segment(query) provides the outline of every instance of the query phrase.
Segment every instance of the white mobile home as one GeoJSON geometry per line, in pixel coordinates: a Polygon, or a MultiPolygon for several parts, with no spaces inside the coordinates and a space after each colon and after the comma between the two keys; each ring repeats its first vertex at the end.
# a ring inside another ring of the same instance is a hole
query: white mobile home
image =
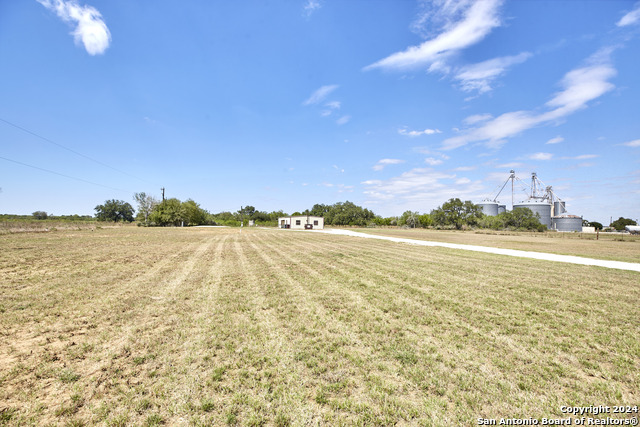
{"type": "Polygon", "coordinates": [[[300,216],[296,216],[282,217],[278,218],[278,228],[303,229],[324,229],[324,221],[323,217],[306,215],[302,215],[300,216]]]}

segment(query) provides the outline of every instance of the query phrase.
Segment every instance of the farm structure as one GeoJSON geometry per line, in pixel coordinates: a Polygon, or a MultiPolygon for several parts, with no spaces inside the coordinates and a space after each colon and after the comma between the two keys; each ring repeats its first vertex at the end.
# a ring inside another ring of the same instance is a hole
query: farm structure
{"type": "Polygon", "coordinates": [[[298,216],[280,217],[278,219],[278,228],[304,229],[324,229],[324,218],[319,216],[303,215],[298,216]]]}
{"type": "Polygon", "coordinates": [[[506,211],[506,205],[499,203],[497,199],[500,194],[511,180],[512,194],[512,208],[528,208],[539,217],[540,222],[549,229],[558,231],[569,232],[578,232],[582,231],[582,216],[571,215],[566,212],[566,206],[565,201],[559,199],[550,186],[546,186],[537,178],[537,174],[533,171],[531,179],[531,185],[529,186],[524,183],[515,175],[515,171],[511,170],[509,176],[500,189],[494,198],[489,197],[478,204],[485,215],[494,216],[506,211]],[[530,192],[526,200],[519,203],[514,203],[515,182],[518,181],[521,185],[529,187],[530,192]]]}

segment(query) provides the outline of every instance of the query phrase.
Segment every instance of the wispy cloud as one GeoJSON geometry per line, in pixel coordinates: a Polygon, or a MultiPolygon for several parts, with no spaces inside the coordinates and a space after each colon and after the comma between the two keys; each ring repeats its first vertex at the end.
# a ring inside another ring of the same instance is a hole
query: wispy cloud
{"type": "Polygon", "coordinates": [[[350,185],[340,184],[335,184],[327,182],[323,182],[323,183],[317,185],[329,188],[334,188],[339,193],[349,192],[353,192],[354,187],[350,185]]]}
{"type": "Polygon", "coordinates": [[[417,210],[424,212],[434,208],[454,196],[463,199],[477,199],[481,197],[483,192],[483,184],[479,181],[472,181],[465,177],[460,177],[455,174],[439,172],[429,168],[415,168],[400,175],[386,180],[369,180],[361,182],[365,187],[364,193],[368,198],[367,202],[373,204],[384,202],[394,204],[396,210],[400,212],[407,209],[417,210]]]}
{"type": "Polygon", "coordinates": [[[305,16],[309,17],[311,15],[322,7],[321,2],[318,0],[307,0],[303,8],[305,16]]]}
{"type": "Polygon", "coordinates": [[[472,125],[477,123],[486,121],[493,118],[492,114],[478,114],[466,117],[463,121],[464,123],[468,125],[472,125]]]}
{"type": "Polygon", "coordinates": [[[326,85],[321,87],[311,94],[311,96],[302,103],[306,106],[310,105],[317,104],[321,102],[331,93],[336,90],[340,86],[333,84],[335,85],[326,85]]]}
{"type": "Polygon", "coordinates": [[[475,64],[465,66],[459,69],[454,78],[459,81],[463,91],[469,92],[476,91],[481,94],[490,91],[494,80],[505,73],[508,68],[513,65],[522,63],[533,55],[528,52],[523,52],[518,55],[501,57],[492,59],[475,64]]]}
{"type": "Polygon", "coordinates": [[[441,159],[437,159],[433,157],[430,157],[425,159],[425,163],[431,166],[434,166],[439,165],[443,163],[443,160],[441,159]]]}
{"type": "Polygon", "coordinates": [[[339,101],[333,101],[323,104],[327,108],[323,110],[320,112],[321,116],[326,117],[330,116],[335,111],[340,109],[341,107],[341,102],[339,101]]]}
{"type": "Polygon", "coordinates": [[[629,147],[640,147],[640,139],[636,139],[638,140],[635,140],[627,142],[620,144],[621,145],[629,147]]]}
{"type": "Polygon", "coordinates": [[[401,135],[412,137],[416,137],[424,135],[429,135],[443,133],[438,129],[426,129],[419,131],[414,130],[410,131],[405,128],[407,127],[399,129],[398,128],[398,133],[401,135]]]}
{"type": "Polygon", "coordinates": [[[593,154],[582,154],[584,155],[580,155],[573,157],[569,158],[572,159],[579,160],[583,160],[597,158],[599,157],[599,155],[593,154]]]}
{"type": "Polygon", "coordinates": [[[377,164],[373,166],[373,170],[378,171],[383,170],[385,166],[389,165],[398,164],[404,163],[406,161],[399,159],[382,159],[377,162],[377,164]]]}
{"type": "Polygon", "coordinates": [[[392,70],[400,70],[413,68],[421,66],[428,66],[431,71],[446,68],[446,62],[449,57],[462,50],[481,41],[495,28],[502,24],[498,12],[503,0],[463,1],[455,2],[448,0],[437,0],[433,2],[434,8],[430,14],[425,14],[421,24],[426,25],[434,24],[439,25],[440,33],[418,46],[412,46],[403,51],[395,53],[364,68],[365,71],[377,68],[392,70]]]}
{"type": "Polygon", "coordinates": [[[93,6],[81,6],[74,0],[36,0],[48,9],[55,12],[63,21],[75,27],[71,34],[74,36],[74,40],[76,44],[82,43],[86,51],[91,55],[102,54],[109,46],[111,39],[111,34],[100,13],[93,6]]]}
{"type": "Polygon", "coordinates": [[[510,162],[512,163],[508,163],[500,164],[496,165],[495,168],[500,169],[509,169],[518,168],[524,166],[522,163],[516,162],[510,162]]]}
{"type": "Polygon", "coordinates": [[[548,140],[545,144],[556,144],[560,143],[564,141],[564,138],[560,136],[558,136],[553,138],[552,138],[548,140]]]}
{"type": "Polygon", "coordinates": [[[352,116],[346,115],[345,115],[341,117],[335,122],[339,125],[343,125],[350,121],[351,117],[352,116]]]}
{"type": "Polygon", "coordinates": [[[442,148],[447,150],[457,148],[473,142],[481,142],[490,147],[498,147],[505,143],[507,139],[535,126],[556,122],[577,111],[586,107],[589,102],[612,90],[615,86],[608,80],[616,75],[616,71],[610,63],[609,56],[612,48],[600,50],[590,58],[585,66],[569,71],[564,77],[561,82],[563,89],[545,104],[549,111],[539,113],[528,111],[515,111],[505,113],[493,119],[484,122],[477,127],[468,129],[462,134],[446,139],[443,143],[442,148]]]}
{"type": "Polygon", "coordinates": [[[550,153],[539,152],[529,155],[528,158],[534,160],[541,160],[545,161],[547,160],[551,160],[554,154],[550,153]]]}
{"type": "Polygon", "coordinates": [[[635,8],[631,11],[624,15],[616,24],[618,27],[622,27],[632,25],[638,23],[640,20],[640,2],[635,4],[635,8]]]}

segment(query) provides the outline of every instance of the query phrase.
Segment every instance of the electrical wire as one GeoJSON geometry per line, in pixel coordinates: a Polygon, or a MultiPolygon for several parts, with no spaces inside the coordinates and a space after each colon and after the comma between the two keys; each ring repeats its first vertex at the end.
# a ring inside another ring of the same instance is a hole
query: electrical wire
{"type": "Polygon", "coordinates": [[[0,159],[10,162],[49,173],[53,174],[74,180],[94,185],[122,192],[134,193],[130,191],[108,186],[90,181],[84,179],[71,176],[50,170],[36,166],[35,166],[18,161],[7,158],[0,156],[0,159]]]}
{"type": "Polygon", "coordinates": [[[22,131],[38,138],[56,146],[84,158],[100,165],[141,181],[145,182],[152,185],[156,185],[155,184],[141,178],[119,169],[111,166],[105,163],[83,154],[45,137],[38,134],[18,125],[8,121],[0,117],[0,121],[5,123],[22,131]]]}

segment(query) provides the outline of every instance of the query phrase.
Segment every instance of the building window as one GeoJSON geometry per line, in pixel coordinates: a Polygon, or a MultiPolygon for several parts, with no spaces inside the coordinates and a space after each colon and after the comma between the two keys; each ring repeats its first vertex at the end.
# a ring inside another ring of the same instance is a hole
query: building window
{"type": "Polygon", "coordinates": [[[296,225],[301,225],[301,220],[296,220],[296,225]]]}
{"type": "Polygon", "coordinates": [[[318,220],[314,220],[314,226],[317,226],[318,224],[318,220]]]}

